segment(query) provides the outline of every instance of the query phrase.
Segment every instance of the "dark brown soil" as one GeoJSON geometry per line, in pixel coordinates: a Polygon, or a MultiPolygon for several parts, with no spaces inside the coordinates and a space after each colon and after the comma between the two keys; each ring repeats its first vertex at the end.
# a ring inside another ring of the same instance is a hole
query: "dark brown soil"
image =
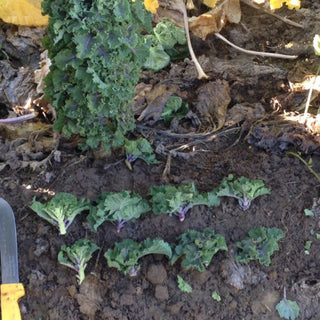
{"type": "MultiPolygon", "coordinates": [[[[197,131],[188,120],[182,121],[170,132],[159,122],[153,126],[143,123],[137,128],[136,136],[143,134],[153,141],[160,165],[147,165],[141,160],[136,161],[130,172],[118,152],[100,157],[94,152],[80,152],[68,141],[61,139],[58,147],[59,155],[33,170],[35,157],[24,158],[12,144],[8,150],[7,132],[2,133],[0,163],[0,195],[12,205],[16,216],[21,280],[27,293],[19,302],[23,320],[93,319],[128,320],[191,320],[228,319],[263,320],[280,319],[275,307],[283,297],[285,287],[288,299],[296,301],[300,308],[299,319],[320,319],[320,242],[315,235],[320,232],[319,216],[311,217],[304,215],[304,209],[311,209],[314,200],[319,198],[319,182],[297,158],[285,154],[286,150],[305,151],[304,158],[312,157],[314,170],[320,173],[320,159],[318,155],[318,134],[300,123],[279,117],[286,111],[297,111],[293,101],[305,101],[307,92],[293,94],[288,91],[288,79],[299,78],[296,82],[302,82],[301,69],[304,75],[314,73],[319,63],[312,52],[312,38],[320,29],[320,5],[315,1],[302,1],[302,9],[296,12],[282,9],[278,13],[304,25],[305,29],[294,28],[243,4],[243,21],[238,25],[228,25],[222,32],[227,38],[247,49],[285,51],[285,45],[292,41],[299,59],[291,61],[261,58],[238,53],[216,38],[211,38],[205,43],[195,40],[197,53],[212,81],[225,80],[230,89],[229,110],[238,103],[247,108],[240,118],[231,115],[225,125],[218,133],[202,137],[178,135],[197,131]],[[195,207],[182,223],[175,216],[144,214],[138,221],[128,223],[119,234],[112,224],[104,223],[96,233],[92,232],[84,214],[76,218],[65,236],[60,236],[55,228],[37,216],[29,207],[33,197],[45,202],[56,192],[69,192],[79,197],[93,198],[104,191],[130,190],[146,198],[150,186],[166,183],[177,186],[192,181],[200,191],[211,191],[230,173],[252,179],[262,179],[272,194],[256,198],[248,211],[242,211],[234,199],[223,198],[218,208],[195,207]],[[171,267],[164,256],[149,255],[141,259],[142,265],[137,277],[126,277],[115,269],[108,268],[104,252],[118,241],[129,237],[139,242],[148,237],[160,237],[171,243],[186,229],[202,230],[208,227],[225,236],[229,248],[229,252],[218,252],[205,272],[183,270],[178,262],[171,267]],[[285,238],[280,241],[280,250],[274,253],[269,268],[254,261],[247,265],[236,264],[234,258],[235,243],[246,237],[249,230],[254,226],[277,227],[285,231],[285,238]],[[85,281],[79,286],[72,270],[58,264],[57,255],[62,244],[71,245],[76,239],[89,238],[101,247],[87,266],[85,281]],[[181,275],[193,288],[192,293],[185,293],[178,289],[177,275],[181,275]],[[273,102],[275,97],[284,97],[280,110],[275,111],[273,102]],[[220,303],[211,297],[214,290],[222,297],[220,303]],[[171,149],[171,167],[164,174],[171,149]],[[253,113],[256,107],[258,103],[262,106],[264,112],[253,113]],[[185,150],[175,150],[186,143],[192,144],[185,150]],[[310,250],[305,249],[306,241],[312,241],[310,250]]],[[[202,123],[201,132],[210,131],[210,127],[204,128],[208,115],[218,118],[209,109],[199,109],[198,96],[206,82],[197,81],[195,70],[187,59],[155,75],[144,74],[140,80],[146,84],[169,80],[179,87],[202,123]],[[181,90],[183,84],[192,86],[181,90]]],[[[318,107],[316,98],[312,107],[318,107]]],[[[43,157],[49,154],[43,151],[43,157]]]]}

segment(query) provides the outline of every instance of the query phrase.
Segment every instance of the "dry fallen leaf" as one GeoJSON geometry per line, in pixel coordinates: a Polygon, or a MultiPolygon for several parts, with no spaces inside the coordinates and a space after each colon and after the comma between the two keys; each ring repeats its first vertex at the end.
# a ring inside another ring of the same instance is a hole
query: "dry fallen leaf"
{"type": "Polygon", "coordinates": [[[215,33],[220,32],[227,22],[234,23],[239,23],[241,18],[240,0],[228,0],[218,5],[213,9],[197,17],[193,17],[189,19],[189,27],[191,32],[202,39],[205,40],[207,36],[215,33]]]}
{"type": "Polygon", "coordinates": [[[208,82],[199,88],[197,100],[195,107],[200,116],[200,120],[203,122],[207,122],[209,125],[213,126],[215,131],[223,127],[225,121],[227,109],[228,106],[231,101],[230,94],[230,88],[228,82],[224,80],[218,80],[214,81],[208,82]]]}

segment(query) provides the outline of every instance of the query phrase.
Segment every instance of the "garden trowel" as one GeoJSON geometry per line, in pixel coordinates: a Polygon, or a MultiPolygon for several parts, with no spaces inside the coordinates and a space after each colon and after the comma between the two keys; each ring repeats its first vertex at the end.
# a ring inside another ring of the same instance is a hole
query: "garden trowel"
{"type": "Polygon", "coordinates": [[[1,262],[1,277],[2,283],[0,287],[1,293],[1,320],[21,320],[21,316],[19,308],[18,301],[25,293],[23,285],[19,283],[18,264],[17,244],[15,220],[12,208],[4,199],[0,198],[0,240],[1,262]]]}

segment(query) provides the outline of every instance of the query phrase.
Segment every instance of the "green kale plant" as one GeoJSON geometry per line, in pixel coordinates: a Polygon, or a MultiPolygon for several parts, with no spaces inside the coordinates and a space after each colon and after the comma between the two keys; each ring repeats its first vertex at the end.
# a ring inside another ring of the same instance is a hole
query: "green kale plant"
{"type": "Polygon", "coordinates": [[[166,20],[157,24],[150,35],[145,36],[151,43],[150,53],[143,66],[145,68],[156,72],[162,69],[168,65],[172,61],[186,57],[189,53],[187,45],[187,41],[184,28],[177,27],[171,22],[166,20]]]}
{"type": "Polygon", "coordinates": [[[192,292],[192,288],[179,274],[177,277],[178,285],[179,289],[183,292],[187,293],[191,293],[192,292]]]}
{"type": "Polygon", "coordinates": [[[42,45],[49,50],[49,57],[52,63],[49,73],[45,81],[46,85],[45,92],[46,99],[51,102],[57,113],[57,118],[54,123],[54,129],[60,131],[68,138],[74,135],[82,137],[81,148],[93,148],[100,147],[108,151],[112,146],[122,146],[124,142],[124,135],[134,129],[135,122],[132,102],[135,86],[139,79],[141,68],[149,54],[150,44],[141,33],[152,30],[152,16],[143,5],[143,0],[138,0],[134,2],[127,0],[102,1],[98,0],[43,0],[43,13],[50,16],[47,34],[42,45]]]}
{"type": "Polygon", "coordinates": [[[174,118],[178,118],[179,120],[185,117],[189,110],[188,103],[184,103],[182,99],[177,96],[173,95],[169,97],[167,102],[164,107],[161,117],[165,124],[169,125],[173,119],[174,118]]]}
{"type": "Polygon", "coordinates": [[[98,246],[87,239],[80,239],[75,242],[70,248],[65,245],[63,245],[58,255],[58,259],[59,263],[70,268],[74,270],[78,273],[77,276],[78,282],[80,285],[85,278],[85,271],[87,264],[87,262],[91,259],[92,255],[95,251],[99,249],[98,246]]]}
{"type": "Polygon", "coordinates": [[[193,183],[190,184],[182,185],[176,188],[176,187],[168,185],[156,186],[151,187],[149,193],[151,196],[152,209],[155,214],[165,213],[171,215],[173,214],[178,216],[180,221],[184,221],[187,213],[191,208],[197,205],[205,205],[209,207],[214,206],[219,206],[220,200],[214,192],[200,193],[198,191],[193,183]]]}
{"type": "Polygon", "coordinates": [[[247,263],[252,260],[258,260],[262,265],[269,266],[271,262],[271,257],[274,252],[275,251],[279,250],[278,241],[284,237],[283,231],[277,228],[253,227],[249,232],[249,237],[241,241],[236,243],[239,250],[236,256],[237,261],[247,263]]]}
{"type": "Polygon", "coordinates": [[[131,239],[126,239],[121,242],[115,243],[114,249],[108,249],[105,254],[105,258],[107,259],[108,266],[116,268],[120,271],[131,276],[136,276],[140,268],[138,260],[142,257],[146,255],[153,254],[159,254],[166,255],[170,259],[172,255],[172,251],[170,245],[161,238],[151,239],[148,238],[142,242],[136,242],[131,239]]]}
{"type": "Polygon", "coordinates": [[[237,199],[240,206],[243,210],[248,210],[250,207],[253,200],[259,196],[263,195],[270,194],[270,189],[266,188],[262,180],[251,180],[245,177],[241,177],[233,181],[234,177],[231,173],[227,178],[223,179],[222,183],[218,189],[217,195],[220,197],[226,196],[228,197],[232,197],[237,199]]]}
{"type": "Polygon", "coordinates": [[[126,222],[130,221],[134,221],[140,217],[142,213],[144,213],[150,210],[150,208],[146,200],[144,200],[141,196],[137,194],[133,194],[129,191],[124,190],[120,192],[115,192],[103,193],[94,200],[96,204],[90,207],[90,212],[87,218],[93,230],[96,232],[98,227],[105,221],[113,222],[117,222],[117,232],[120,232],[126,222]]]}
{"type": "Polygon", "coordinates": [[[222,235],[216,234],[213,230],[206,228],[201,232],[194,230],[187,230],[179,237],[179,241],[177,245],[173,245],[172,248],[173,253],[170,262],[171,265],[175,263],[175,262],[182,257],[182,261],[181,266],[187,269],[194,268],[201,272],[205,270],[209,265],[214,255],[220,250],[228,250],[225,239],[222,235]]]}
{"type": "Polygon", "coordinates": [[[44,219],[59,229],[61,235],[65,235],[67,230],[77,215],[86,210],[90,210],[90,205],[87,199],[82,198],[79,200],[73,195],[69,193],[65,193],[57,193],[51,200],[46,203],[39,202],[34,198],[30,208],[37,213],[37,215],[44,219]]]}
{"type": "Polygon", "coordinates": [[[139,158],[146,162],[148,164],[156,164],[159,162],[158,161],[155,157],[152,146],[151,145],[147,139],[143,138],[140,138],[136,140],[131,140],[125,139],[126,162],[127,167],[131,170],[132,170],[132,163],[138,159],[139,158]]]}

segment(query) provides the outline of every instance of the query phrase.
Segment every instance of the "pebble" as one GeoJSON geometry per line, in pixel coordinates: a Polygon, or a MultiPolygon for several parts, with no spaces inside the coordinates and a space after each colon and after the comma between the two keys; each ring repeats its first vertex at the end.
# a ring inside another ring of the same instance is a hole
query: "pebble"
{"type": "Polygon", "coordinates": [[[160,301],[163,301],[168,299],[169,297],[168,288],[166,286],[162,285],[156,285],[155,290],[155,298],[160,301]]]}
{"type": "Polygon", "coordinates": [[[154,264],[150,265],[147,271],[146,277],[148,281],[152,283],[153,285],[164,284],[167,280],[167,274],[166,270],[162,264],[154,264]]]}

